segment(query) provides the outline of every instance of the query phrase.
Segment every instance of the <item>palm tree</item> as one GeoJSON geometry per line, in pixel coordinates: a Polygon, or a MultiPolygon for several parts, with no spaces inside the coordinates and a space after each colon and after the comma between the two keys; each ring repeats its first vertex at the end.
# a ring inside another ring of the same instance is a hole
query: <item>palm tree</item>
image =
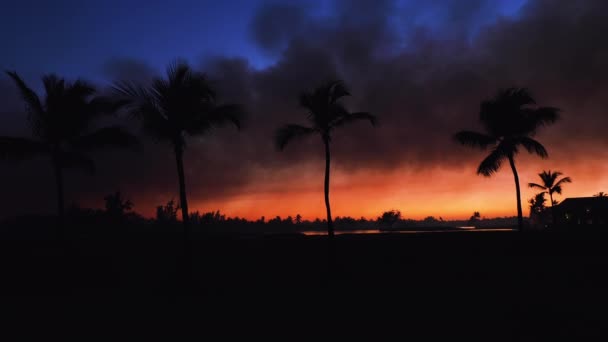
{"type": "Polygon", "coordinates": [[[554,123],[559,117],[557,108],[536,106],[536,102],[527,89],[521,88],[511,88],[499,91],[492,99],[481,102],[479,118],[485,130],[484,133],[469,131],[458,132],[454,137],[460,144],[483,149],[491,148],[491,152],[481,163],[478,168],[477,173],[484,176],[489,177],[499,170],[503,161],[508,160],[515,179],[518,219],[518,227],[521,232],[523,228],[523,219],[519,179],[514,160],[521,147],[525,148],[529,153],[538,155],[542,158],[547,158],[548,154],[544,146],[532,138],[540,127],[554,123]]]}
{"type": "Polygon", "coordinates": [[[34,139],[18,137],[0,136],[0,159],[21,160],[39,156],[50,156],[55,176],[59,233],[61,238],[64,218],[64,182],[63,171],[67,168],[82,168],[93,173],[96,164],[84,153],[90,150],[109,146],[126,147],[137,145],[137,139],[120,126],[114,125],[101,128],[91,131],[92,125],[101,115],[115,112],[121,104],[99,96],[95,97],[96,88],[84,81],[78,80],[72,83],[51,74],[42,78],[46,96],[42,100],[21,78],[17,73],[7,71],[8,76],[14,81],[26,106],[29,122],[34,139]]]}
{"type": "Polygon", "coordinates": [[[329,196],[330,170],[330,147],[331,135],[334,129],[355,121],[362,120],[368,120],[374,127],[377,121],[375,116],[369,113],[363,112],[349,112],[340,101],[341,98],[351,95],[345,85],[342,81],[332,81],[315,89],[311,92],[304,92],[300,97],[300,105],[307,110],[308,116],[309,126],[304,126],[296,124],[289,124],[278,129],[275,135],[275,142],[278,149],[283,150],[288,143],[297,138],[302,138],[317,134],[320,136],[325,148],[325,155],[326,159],[324,188],[326,211],[327,215],[328,235],[333,238],[334,233],[329,196]]]}
{"type": "Polygon", "coordinates": [[[243,112],[240,106],[232,104],[218,104],[216,95],[205,75],[191,69],[189,65],[184,62],[178,62],[169,66],[167,70],[167,78],[155,78],[150,86],[144,86],[128,82],[118,82],[113,86],[118,97],[127,102],[126,107],[133,116],[141,120],[144,130],[153,137],[172,145],[175,155],[179,184],[180,204],[186,242],[189,238],[189,218],[183,158],[187,136],[203,135],[216,128],[232,122],[240,130],[243,112]]]}
{"type": "Polygon", "coordinates": [[[594,195],[594,197],[596,197],[603,198],[608,197],[608,194],[604,192],[601,191],[594,195]]]}
{"type": "Polygon", "coordinates": [[[565,177],[556,182],[557,178],[563,175],[560,171],[553,172],[549,170],[550,171],[543,171],[542,173],[538,174],[542,181],[542,184],[530,183],[527,185],[531,188],[539,189],[544,191],[541,192],[549,194],[551,205],[553,208],[554,202],[553,197],[553,193],[561,194],[563,184],[572,182],[571,177],[565,177]]]}

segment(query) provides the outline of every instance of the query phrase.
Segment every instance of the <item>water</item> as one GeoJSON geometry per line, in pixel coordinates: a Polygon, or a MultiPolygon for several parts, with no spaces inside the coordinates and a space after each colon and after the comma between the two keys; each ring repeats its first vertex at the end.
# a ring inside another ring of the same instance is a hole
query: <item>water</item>
{"type": "MultiPolygon", "coordinates": [[[[510,228],[485,228],[463,227],[458,227],[458,229],[432,230],[396,230],[386,231],[377,229],[359,230],[335,231],[335,235],[342,235],[353,234],[357,235],[378,234],[419,234],[423,233],[426,234],[437,233],[480,232],[509,232],[515,230],[510,228]]],[[[320,236],[327,235],[327,231],[302,231],[301,234],[308,236],[320,236]]]]}

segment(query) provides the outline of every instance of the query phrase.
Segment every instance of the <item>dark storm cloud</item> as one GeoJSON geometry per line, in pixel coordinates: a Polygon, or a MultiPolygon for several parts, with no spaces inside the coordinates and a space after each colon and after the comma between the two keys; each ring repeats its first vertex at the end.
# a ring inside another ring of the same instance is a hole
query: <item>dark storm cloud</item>
{"type": "MultiPolygon", "coordinates": [[[[564,120],[539,135],[551,153],[563,153],[576,147],[586,153],[584,158],[595,158],[605,149],[607,141],[605,130],[608,125],[608,42],[603,35],[608,31],[608,2],[600,0],[576,1],[530,0],[517,18],[501,18],[491,23],[487,22],[496,2],[476,0],[435,0],[416,6],[390,1],[336,1],[329,15],[316,15],[310,7],[273,4],[262,6],[251,25],[251,33],[260,48],[278,56],[277,62],[266,69],[255,70],[246,59],[217,57],[205,60],[201,66],[215,83],[223,101],[243,103],[249,114],[242,133],[226,128],[205,137],[190,140],[186,157],[189,194],[193,200],[210,200],[238,194],[239,188],[250,182],[271,179],[278,170],[297,172],[304,164],[321,162],[322,152],[317,138],[289,146],[285,152],[277,152],[272,145],[272,136],[277,127],[286,123],[305,123],[306,112],[298,107],[298,93],[334,77],[341,77],[350,85],[353,96],[346,101],[352,110],[373,112],[382,123],[375,130],[363,122],[337,132],[332,146],[337,167],[350,170],[369,169],[379,171],[400,167],[416,169],[470,165],[479,161],[480,155],[452,143],[451,136],[457,130],[477,127],[479,102],[495,93],[498,87],[529,86],[541,104],[561,107],[564,120]],[[431,15],[440,18],[430,27],[420,24],[422,18],[431,15]]],[[[104,153],[99,158],[103,167],[80,198],[92,201],[117,188],[138,196],[135,201],[168,199],[176,193],[174,162],[170,149],[147,142],[142,153],[104,153]]],[[[113,60],[104,67],[109,79],[131,79],[146,81],[157,71],[136,60],[113,60]]],[[[79,177],[77,184],[92,178],[79,177]]]]}

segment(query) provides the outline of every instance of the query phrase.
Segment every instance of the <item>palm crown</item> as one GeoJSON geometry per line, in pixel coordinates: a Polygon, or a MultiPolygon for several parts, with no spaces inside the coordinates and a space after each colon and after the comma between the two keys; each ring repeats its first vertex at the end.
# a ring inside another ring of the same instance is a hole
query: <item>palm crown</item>
{"type": "Polygon", "coordinates": [[[555,193],[560,194],[562,193],[562,186],[566,183],[571,183],[572,181],[570,177],[565,177],[559,180],[556,180],[564,174],[558,171],[552,172],[549,170],[538,174],[542,181],[542,184],[530,183],[528,184],[530,188],[534,188],[543,190],[543,193],[546,193],[550,195],[552,203],[553,203],[552,195],[555,193]]]}
{"type": "Polygon", "coordinates": [[[150,135],[156,139],[169,142],[181,148],[185,148],[185,135],[201,135],[216,127],[230,123],[240,128],[243,112],[239,105],[221,105],[217,103],[217,96],[206,77],[201,73],[192,70],[186,63],[179,62],[167,68],[167,79],[155,78],[150,88],[128,82],[118,82],[114,88],[119,96],[127,101],[127,107],[132,115],[142,120],[144,130],[150,135]]]}
{"type": "Polygon", "coordinates": [[[461,131],[455,135],[455,139],[461,144],[483,149],[492,148],[491,153],[482,161],[477,170],[478,174],[489,176],[498,171],[503,161],[516,155],[520,147],[545,159],[549,155],[543,145],[533,138],[539,128],[555,122],[559,117],[557,108],[549,107],[531,107],[537,104],[526,88],[509,88],[498,93],[493,99],[481,103],[479,119],[485,129],[484,133],[469,131],[461,131]]]}
{"type": "Polygon", "coordinates": [[[281,151],[291,140],[308,136],[314,133],[320,134],[323,140],[329,142],[331,139],[331,133],[336,128],[358,120],[368,120],[372,125],[376,125],[377,121],[375,116],[366,112],[349,112],[340,101],[341,98],[351,95],[343,82],[338,80],[329,82],[325,85],[321,86],[310,92],[305,92],[301,94],[299,99],[300,105],[308,111],[307,118],[311,126],[305,126],[294,124],[289,124],[284,126],[278,130],[275,136],[275,144],[281,151]]]}
{"type": "Polygon", "coordinates": [[[99,118],[102,114],[114,112],[121,104],[104,97],[95,97],[96,89],[85,81],[78,80],[72,83],[53,75],[45,75],[42,79],[46,96],[41,100],[37,94],[14,72],[6,72],[16,85],[25,103],[29,122],[34,139],[15,137],[0,137],[0,158],[16,160],[21,160],[40,155],[51,155],[55,163],[62,167],[81,167],[93,172],[95,163],[83,152],[91,149],[108,146],[128,147],[137,144],[137,139],[120,126],[116,125],[109,126],[91,131],[94,121],[99,118]]]}

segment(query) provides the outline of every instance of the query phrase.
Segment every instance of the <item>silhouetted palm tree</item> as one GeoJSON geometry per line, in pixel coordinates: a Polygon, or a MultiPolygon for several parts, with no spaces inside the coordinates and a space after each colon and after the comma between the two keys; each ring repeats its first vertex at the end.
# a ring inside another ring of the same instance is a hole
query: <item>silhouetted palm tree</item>
{"type": "Polygon", "coordinates": [[[330,172],[330,147],[331,135],[334,129],[355,121],[362,120],[368,120],[374,127],[376,123],[376,117],[370,113],[362,112],[350,113],[339,100],[343,97],[351,95],[342,81],[331,81],[324,85],[317,88],[311,92],[305,92],[300,97],[300,105],[308,111],[308,119],[311,126],[303,126],[295,124],[288,124],[277,130],[275,137],[275,142],[278,149],[283,150],[288,143],[297,138],[303,138],[315,134],[320,136],[325,148],[325,155],[326,159],[324,189],[326,210],[327,214],[328,234],[330,237],[334,237],[333,220],[332,222],[329,194],[330,172]]]}
{"type": "Polygon", "coordinates": [[[543,190],[542,193],[546,193],[550,196],[551,209],[553,224],[555,224],[555,214],[553,208],[556,203],[553,198],[553,193],[561,194],[562,190],[562,185],[566,183],[571,183],[572,181],[570,177],[565,177],[556,182],[557,178],[563,174],[559,171],[553,172],[549,171],[544,171],[538,175],[542,179],[542,184],[530,183],[527,185],[531,188],[535,188],[543,190]]]}
{"type": "Polygon", "coordinates": [[[481,103],[479,118],[485,130],[484,134],[471,131],[461,131],[454,136],[457,141],[462,144],[483,149],[492,148],[491,152],[481,163],[478,168],[477,173],[488,177],[498,171],[503,161],[508,160],[514,176],[517,200],[518,224],[519,230],[523,229],[523,216],[522,212],[519,179],[514,160],[515,155],[519,152],[519,148],[523,147],[530,153],[546,158],[548,154],[544,146],[532,138],[540,127],[554,123],[558,118],[558,109],[551,107],[537,107],[535,101],[527,89],[519,88],[511,88],[499,91],[495,97],[481,103]]]}
{"type": "Polygon", "coordinates": [[[593,196],[595,197],[599,197],[601,198],[608,197],[608,194],[604,193],[606,192],[601,192],[601,191],[599,192],[593,196]]]}
{"type": "Polygon", "coordinates": [[[109,146],[128,147],[137,144],[137,139],[120,126],[114,125],[90,131],[93,122],[103,114],[115,112],[121,104],[102,97],[95,97],[96,89],[91,85],[81,80],[71,83],[54,75],[47,75],[42,78],[45,91],[45,96],[43,100],[30,88],[24,82],[16,72],[7,72],[10,78],[14,81],[27,108],[28,118],[34,139],[15,137],[0,137],[0,159],[20,160],[43,155],[50,156],[55,175],[59,224],[61,229],[64,218],[64,210],[63,169],[71,167],[79,167],[92,172],[96,169],[94,163],[84,152],[90,150],[109,146]]]}
{"type": "Polygon", "coordinates": [[[542,184],[530,183],[527,185],[531,188],[539,189],[544,191],[541,192],[549,194],[550,199],[552,208],[554,203],[553,197],[553,193],[561,194],[563,184],[572,182],[571,177],[565,177],[556,182],[557,178],[564,174],[558,171],[554,172],[550,171],[543,171],[542,173],[538,174],[542,181],[542,184]]]}
{"type": "Polygon", "coordinates": [[[239,130],[243,113],[240,106],[232,104],[218,104],[216,93],[213,89],[204,75],[191,69],[187,63],[177,62],[167,68],[167,78],[155,78],[149,87],[127,82],[119,82],[115,84],[115,91],[120,98],[127,100],[127,107],[131,114],[142,121],[143,128],[150,135],[159,140],[167,142],[172,145],[175,156],[179,182],[180,204],[186,241],[189,237],[189,218],[184,169],[183,155],[186,145],[186,136],[204,135],[213,129],[229,123],[234,124],[239,130]]]}

